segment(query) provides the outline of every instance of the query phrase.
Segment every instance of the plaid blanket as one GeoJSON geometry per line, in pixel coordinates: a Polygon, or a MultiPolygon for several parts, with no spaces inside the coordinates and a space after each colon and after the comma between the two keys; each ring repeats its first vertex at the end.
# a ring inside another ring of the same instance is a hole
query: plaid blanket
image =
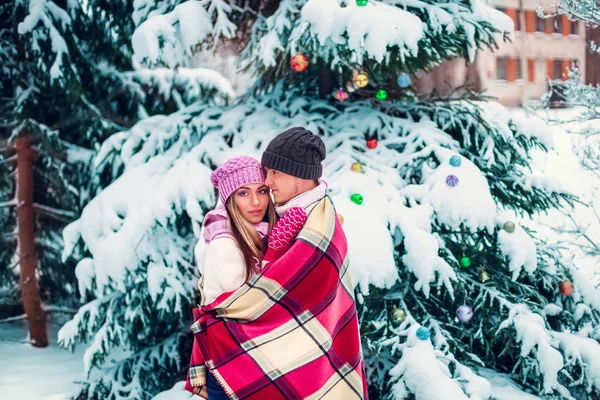
{"type": "Polygon", "coordinates": [[[186,385],[188,391],[206,398],[206,382],[207,366],[231,399],[344,399],[368,399],[355,303],[348,269],[347,242],[330,199],[326,196],[312,211],[292,247],[275,262],[267,265],[262,272],[235,291],[223,294],[209,305],[194,310],[194,344],[186,385]]]}

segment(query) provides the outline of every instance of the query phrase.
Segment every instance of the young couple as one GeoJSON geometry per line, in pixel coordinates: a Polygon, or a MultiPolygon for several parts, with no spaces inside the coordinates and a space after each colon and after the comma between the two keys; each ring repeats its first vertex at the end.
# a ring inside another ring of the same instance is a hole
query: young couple
{"type": "Polygon", "coordinates": [[[347,242],[324,182],[320,180],[326,150],[321,139],[306,129],[297,127],[281,133],[268,144],[260,162],[250,157],[237,157],[229,160],[211,175],[211,181],[218,189],[222,205],[207,214],[203,223],[204,251],[195,252],[201,276],[199,286],[202,296],[202,305],[194,310],[194,343],[185,389],[210,400],[225,399],[368,399],[353,290],[348,271],[347,242]]]}

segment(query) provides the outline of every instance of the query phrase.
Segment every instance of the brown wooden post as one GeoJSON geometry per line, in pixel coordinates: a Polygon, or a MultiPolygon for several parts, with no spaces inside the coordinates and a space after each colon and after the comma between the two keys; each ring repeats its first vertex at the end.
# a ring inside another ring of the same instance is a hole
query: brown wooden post
{"type": "Polygon", "coordinates": [[[20,259],[21,271],[20,281],[23,305],[28,319],[30,339],[32,344],[37,347],[48,347],[48,341],[45,312],[42,308],[38,284],[36,276],[36,267],[37,259],[35,243],[35,234],[33,200],[34,190],[34,163],[37,157],[36,153],[31,147],[31,138],[23,137],[16,140],[14,147],[17,151],[17,207],[16,205],[18,236],[18,255],[20,259]]]}

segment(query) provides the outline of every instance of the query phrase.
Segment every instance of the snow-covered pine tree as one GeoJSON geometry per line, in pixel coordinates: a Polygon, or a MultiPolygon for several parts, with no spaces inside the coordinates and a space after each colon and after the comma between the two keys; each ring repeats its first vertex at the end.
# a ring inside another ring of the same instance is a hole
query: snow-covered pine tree
{"type": "MultiPolygon", "coordinates": [[[[240,61],[257,75],[256,83],[236,104],[220,106],[198,102],[172,114],[151,116],[106,140],[95,157],[92,180],[99,180],[103,188],[87,205],[80,218],[65,229],[65,256],[82,253],[76,270],[81,295],[93,297],[60,332],[61,343],[69,348],[87,340],[85,367],[88,378],[82,395],[87,398],[149,398],[184,376],[188,358],[190,309],[196,298],[196,271],[191,253],[205,212],[214,206],[217,198],[208,178],[212,170],[233,155],[259,156],[271,137],[292,126],[302,125],[321,135],[328,149],[324,176],[348,237],[351,269],[356,288],[370,393],[373,399],[488,399],[498,385],[516,395],[529,393],[550,398],[596,398],[600,387],[598,353],[600,293],[560,254],[537,239],[526,223],[539,212],[566,205],[570,198],[548,179],[531,174],[529,151],[552,146],[550,138],[542,129],[513,116],[497,104],[460,100],[430,101],[410,88],[415,72],[428,70],[446,59],[462,57],[472,61],[478,48],[495,45],[511,34],[512,21],[480,0],[432,1],[376,0],[169,1],[137,1],[133,16],[138,28],[131,39],[135,58],[148,67],[181,65],[198,43],[214,49],[224,40],[236,40],[242,49],[240,61]]],[[[172,391],[183,390],[180,382],[172,391]]]]}
{"type": "Polygon", "coordinates": [[[20,257],[16,253],[14,172],[14,144],[19,138],[30,137],[38,156],[35,166],[34,206],[36,214],[36,241],[40,284],[43,300],[50,302],[72,301],[76,292],[75,259],[60,260],[63,248],[62,229],[78,216],[82,207],[99,187],[99,179],[90,181],[89,169],[91,157],[105,139],[114,133],[128,128],[149,115],[170,113],[199,100],[218,98],[225,99],[232,93],[226,81],[220,78],[221,86],[215,84],[215,72],[184,69],[151,71],[133,68],[131,54],[131,37],[136,26],[132,18],[133,6],[128,0],[110,5],[103,1],[74,2],[42,0],[5,1],[0,7],[0,64],[0,89],[3,99],[0,105],[0,134],[3,146],[0,181],[0,223],[3,228],[0,237],[0,283],[8,297],[4,301],[16,301],[20,257]]]}

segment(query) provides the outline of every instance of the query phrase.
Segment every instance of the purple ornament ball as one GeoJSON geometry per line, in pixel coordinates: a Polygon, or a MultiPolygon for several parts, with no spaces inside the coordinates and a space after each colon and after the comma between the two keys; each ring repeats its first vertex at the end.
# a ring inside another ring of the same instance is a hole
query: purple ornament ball
{"type": "Polygon", "coordinates": [[[457,176],[453,175],[449,175],[446,179],[446,184],[451,187],[454,187],[458,185],[459,180],[457,176]]]}
{"type": "Polygon", "coordinates": [[[469,322],[473,317],[473,309],[470,307],[466,305],[461,305],[456,311],[456,316],[459,321],[464,322],[469,322]]]}

